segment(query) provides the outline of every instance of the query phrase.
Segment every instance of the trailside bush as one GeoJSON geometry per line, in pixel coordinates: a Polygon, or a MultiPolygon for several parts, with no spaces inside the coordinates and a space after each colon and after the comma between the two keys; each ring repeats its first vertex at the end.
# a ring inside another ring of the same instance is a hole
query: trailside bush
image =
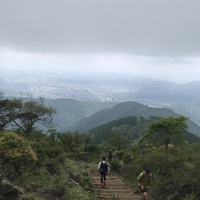
{"type": "Polygon", "coordinates": [[[34,152],[29,144],[26,140],[15,133],[13,132],[4,132],[0,134],[0,164],[4,172],[9,176],[16,176],[29,169],[34,165],[37,159],[36,156],[35,152],[34,152]]]}
{"type": "Polygon", "coordinates": [[[18,199],[20,200],[44,200],[44,198],[39,197],[34,193],[30,193],[32,194],[25,194],[18,199]]]}
{"type": "Polygon", "coordinates": [[[133,160],[133,153],[129,152],[125,152],[123,155],[122,159],[124,164],[128,164],[132,162],[131,161],[133,160]]]}
{"type": "Polygon", "coordinates": [[[186,197],[182,200],[199,200],[195,197],[197,196],[193,193],[192,194],[186,195],[186,197]]]}
{"type": "Polygon", "coordinates": [[[152,172],[153,176],[153,180],[150,187],[149,194],[153,199],[172,200],[178,200],[191,197],[195,196],[195,198],[200,199],[200,173],[199,169],[200,163],[200,152],[190,150],[191,147],[184,146],[184,149],[178,148],[174,151],[172,151],[166,148],[164,149],[158,148],[151,151],[147,153],[147,151],[143,152],[137,151],[133,154],[133,161],[123,170],[125,175],[126,179],[131,183],[137,188],[137,177],[144,169],[144,167],[149,166],[152,172]]]}
{"type": "Polygon", "coordinates": [[[125,150],[118,150],[120,151],[115,151],[114,154],[118,159],[122,159],[123,156],[125,152],[125,150]]]}
{"type": "Polygon", "coordinates": [[[96,154],[100,153],[100,148],[96,145],[90,145],[84,150],[87,152],[96,154]]]}
{"type": "Polygon", "coordinates": [[[120,170],[122,166],[120,162],[117,160],[113,160],[110,165],[111,171],[115,172],[119,172],[119,170],[120,170]]]}

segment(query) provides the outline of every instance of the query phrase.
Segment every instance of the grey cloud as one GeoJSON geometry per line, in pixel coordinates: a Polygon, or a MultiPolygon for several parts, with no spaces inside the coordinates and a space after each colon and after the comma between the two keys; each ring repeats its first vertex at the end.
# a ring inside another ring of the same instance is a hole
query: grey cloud
{"type": "Polygon", "coordinates": [[[59,52],[76,53],[102,53],[111,52],[137,54],[159,56],[199,56],[200,52],[200,0],[194,0],[115,0],[34,0],[30,1],[24,0],[0,0],[0,48],[13,48],[18,50],[31,51],[59,52]]]}

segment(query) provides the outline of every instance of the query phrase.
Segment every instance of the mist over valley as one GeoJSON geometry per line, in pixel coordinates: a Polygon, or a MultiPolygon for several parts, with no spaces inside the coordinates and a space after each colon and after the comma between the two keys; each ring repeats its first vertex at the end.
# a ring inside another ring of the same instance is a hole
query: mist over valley
{"type": "Polygon", "coordinates": [[[46,99],[47,104],[52,106],[58,111],[54,115],[54,119],[56,126],[59,130],[69,130],[69,127],[81,120],[94,114],[102,109],[106,109],[123,102],[133,101],[156,108],[168,108],[181,115],[184,115],[196,123],[200,125],[200,110],[199,106],[200,102],[200,81],[185,83],[175,83],[167,81],[144,78],[126,74],[114,73],[83,73],[47,71],[41,71],[36,73],[35,71],[11,71],[2,72],[0,76],[0,89],[4,96],[10,98],[25,98],[29,96],[36,98],[42,97],[42,98],[46,99]]]}

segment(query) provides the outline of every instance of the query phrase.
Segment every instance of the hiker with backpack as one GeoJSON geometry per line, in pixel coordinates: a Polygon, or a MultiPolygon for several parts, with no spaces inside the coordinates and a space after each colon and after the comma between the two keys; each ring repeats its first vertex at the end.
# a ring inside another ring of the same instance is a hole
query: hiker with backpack
{"type": "Polygon", "coordinates": [[[106,157],[102,157],[102,161],[100,162],[98,166],[98,170],[100,174],[101,182],[101,188],[103,189],[106,185],[106,175],[108,171],[108,165],[106,161],[106,157]]]}
{"type": "Polygon", "coordinates": [[[108,153],[108,157],[109,163],[112,161],[113,155],[112,151],[111,149],[108,153]]]}
{"type": "Polygon", "coordinates": [[[152,175],[150,170],[147,166],[144,171],[142,173],[141,172],[137,178],[139,188],[142,194],[141,196],[141,200],[146,200],[147,193],[147,189],[149,188],[151,180],[152,180],[152,175]]]}

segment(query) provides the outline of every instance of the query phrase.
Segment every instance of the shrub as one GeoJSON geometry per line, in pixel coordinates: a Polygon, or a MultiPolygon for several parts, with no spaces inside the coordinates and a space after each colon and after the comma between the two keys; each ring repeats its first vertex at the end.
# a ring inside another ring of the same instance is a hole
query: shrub
{"type": "Polygon", "coordinates": [[[197,200],[196,196],[193,192],[192,194],[187,194],[185,198],[182,200],[197,200]]]}
{"type": "Polygon", "coordinates": [[[116,172],[118,172],[121,168],[122,166],[120,162],[116,160],[114,160],[111,162],[111,166],[109,167],[111,167],[111,171],[116,172]]]}
{"type": "Polygon", "coordinates": [[[124,170],[120,170],[124,173],[123,175],[127,180],[129,182],[137,188],[137,177],[144,169],[144,167],[149,166],[152,172],[153,176],[153,180],[151,184],[151,189],[149,195],[154,199],[160,199],[164,200],[169,199],[173,200],[184,199],[184,198],[193,200],[194,198],[200,199],[200,174],[199,170],[200,160],[199,152],[190,150],[185,145],[183,150],[178,148],[174,151],[163,149],[157,148],[149,152],[145,151],[145,153],[140,151],[136,151],[133,155],[133,160],[130,165],[124,166],[124,170]]]}
{"type": "Polygon", "coordinates": [[[133,161],[133,154],[130,152],[126,152],[126,154],[125,152],[122,158],[122,159],[124,163],[124,164],[128,164],[131,163],[132,159],[133,161]]]}
{"type": "Polygon", "coordinates": [[[36,194],[32,193],[30,194],[25,194],[18,199],[21,200],[45,200],[42,198],[37,196],[36,194]]]}
{"type": "Polygon", "coordinates": [[[118,159],[122,159],[123,156],[125,152],[125,150],[118,150],[120,151],[115,151],[114,154],[118,159]]]}
{"type": "Polygon", "coordinates": [[[0,136],[0,164],[5,173],[9,175],[9,176],[13,176],[18,175],[25,171],[29,169],[34,165],[36,160],[37,160],[35,152],[33,151],[31,147],[26,140],[15,133],[11,132],[3,132],[0,136]]]}
{"type": "Polygon", "coordinates": [[[93,153],[100,153],[100,148],[96,145],[89,145],[85,150],[86,152],[93,153]]]}

